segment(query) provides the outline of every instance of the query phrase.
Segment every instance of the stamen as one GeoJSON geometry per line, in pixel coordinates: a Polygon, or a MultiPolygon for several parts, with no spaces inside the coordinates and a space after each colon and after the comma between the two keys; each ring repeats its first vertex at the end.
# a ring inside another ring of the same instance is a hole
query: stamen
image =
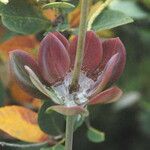
{"type": "Polygon", "coordinates": [[[60,98],[64,101],[64,105],[69,106],[74,106],[81,105],[85,104],[88,100],[88,92],[87,92],[94,83],[94,81],[86,76],[86,74],[82,72],[80,75],[79,82],[79,86],[80,84],[79,90],[76,92],[71,93],[69,92],[69,88],[72,78],[71,73],[68,73],[65,78],[62,84],[55,86],[52,87],[55,92],[58,93],[59,97],[60,98]]]}

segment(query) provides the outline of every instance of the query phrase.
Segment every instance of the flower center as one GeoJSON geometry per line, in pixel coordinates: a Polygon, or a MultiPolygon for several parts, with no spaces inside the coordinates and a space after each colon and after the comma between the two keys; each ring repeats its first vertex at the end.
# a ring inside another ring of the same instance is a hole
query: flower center
{"type": "Polygon", "coordinates": [[[71,73],[68,73],[63,81],[64,82],[57,86],[54,86],[52,87],[54,91],[55,91],[59,98],[63,100],[64,105],[69,106],[74,106],[81,105],[87,102],[88,100],[88,92],[87,92],[94,83],[94,81],[86,76],[87,75],[82,72],[80,73],[79,82],[79,87],[78,91],[71,93],[69,91],[69,87],[71,83],[72,75],[71,73]]]}

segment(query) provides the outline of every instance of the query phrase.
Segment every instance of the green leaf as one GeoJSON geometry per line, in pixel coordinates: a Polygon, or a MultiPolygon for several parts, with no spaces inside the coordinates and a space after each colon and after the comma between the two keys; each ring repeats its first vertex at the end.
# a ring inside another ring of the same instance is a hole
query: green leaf
{"type": "Polygon", "coordinates": [[[51,135],[57,136],[58,135],[62,134],[64,132],[65,126],[65,120],[64,116],[54,111],[51,111],[51,113],[46,113],[47,108],[53,105],[53,102],[51,100],[47,100],[47,102],[46,100],[39,111],[38,116],[38,122],[41,129],[45,132],[51,135]]]}
{"type": "Polygon", "coordinates": [[[118,11],[116,11],[109,9],[107,9],[103,11],[95,20],[92,25],[92,29],[96,31],[100,31],[113,28],[116,27],[126,24],[133,22],[133,19],[127,16],[123,13],[118,11]]]}
{"type": "Polygon", "coordinates": [[[96,129],[92,127],[89,127],[87,132],[87,136],[89,140],[96,143],[103,142],[105,139],[105,134],[103,132],[99,131],[96,129]]]}
{"type": "Polygon", "coordinates": [[[49,3],[43,6],[43,8],[57,8],[68,9],[76,7],[75,6],[67,2],[52,2],[50,3],[49,3]]]}
{"type": "Polygon", "coordinates": [[[6,5],[0,5],[0,9],[1,17],[3,25],[7,27],[11,31],[23,34],[29,34],[36,33],[42,30],[47,28],[49,24],[49,21],[44,18],[41,11],[39,9],[35,3],[29,1],[31,0],[12,0],[6,5]]]}
{"type": "Polygon", "coordinates": [[[141,19],[146,17],[149,15],[145,12],[143,12],[145,11],[141,9],[141,7],[136,3],[138,2],[133,1],[129,0],[131,1],[127,0],[128,1],[114,0],[116,1],[112,1],[111,5],[110,3],[110,8],[114,10],[122,12],[127,15],[134,18],[139,19],[141,19]]]}
{"type": "Polygon", "coordinates": [[[97,16],[101,14],[106,7],[111,3],[111,0],[107,0],[104,2],[100,1],[95,4],[94,5],[91,9],[89,15],[88,16],[88,20],[87,29],[90,30],[93,23],[97,16]]]}
{"type": "Polygon", "coordinates": [[[65,147],[64,146],[59,144],[60,145],[56,145],[50,148],[42,148],[39,150],[65,150],[65,147]]]}

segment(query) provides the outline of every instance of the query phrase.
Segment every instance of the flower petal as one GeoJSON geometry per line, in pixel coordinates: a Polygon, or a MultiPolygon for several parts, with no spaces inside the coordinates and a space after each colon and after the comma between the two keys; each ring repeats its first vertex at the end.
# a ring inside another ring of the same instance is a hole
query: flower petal
{"type": "MultiPolygon", "coordinates": [[[[82,69],[85,71],[89,72],[87,73],[92,73],[98,66],[100,63],[102,59],[102,52],[103,54],[102,44],[98,37],[96,35],[93,31],[88,31],[86,35],[85,45],[84,52],[84,57],[82,69]]],[[[70,46],[69,52],[70,54],[72,67],[74,64],[75,58],[77,46],[78,37],[77,36],[71,41],[70,46]]]]}
{"type": "Polygon", "coordinates": [[[54,34],[50,33],[42,40],[39,52],[38,60],[39,62],[40,69],[45,80],[51,84],[56,82],[62,79],[66,74],[69,69],[70,65],[70,59],[67,51],[63,44],[54,34]]]}
{"type": "Polygon", "coordinates": [[[116,101],[121,97],[123,92],[122,91],[120,88],[116,87],[112,87],[98,94],[90,99],[89,102],[90,105],[101,104],[110,103],[116,101]]]}
{"type": "Polygon", "coordinates": [[[111,77],[111,82],[114,82],[119,78],[123,71],[125,66],[126,60],[126,52],[125,48],[123,44],[119,38],[113,38],[108,40],[107,40],[103,42],[103,58],[101,66],[100,65],[101,70],[103,69],[106,64],[109,60],[114,54],[119,53],[119,58],[117,66],[116,64],[116,69],[114,69],[112,79],[111,77]]]}
{"type": "Polygon", "coordinates": [[[64,36],[59,32],[53,32],[53,33],[62,43],[65,47],[67,51],[69,48],[69,43],[65,36],[64,36]]]}
{"type": "Polygon", "coordinates": [[[109,82],[112,77],[114,68],[116,67],[116,64],[118,64],[119,55],[118,53],[114,55],[113,55],[109,61],[107,63],[103,71],[99,77],[98,76],[98,80],[97,80],[92,88],[93,89],[92,92],[93,90],[92,96],[93,94],[95,95],[103,90],[105,87],[109,82]]]}
{"type": "Polygon", "coordinates": [[[70,107],[69,105],[69,107],[61,105],[54,105],[56,106],[52,106],[47,109],[46,112],[51,112],[53,110],[61,114],[68,116],[77,115],[78,114],[85,113],[88,111],[82,107],[78,106],[72,106],[70,107]]]}
{"type": "Polygon", "coordinates": [[[27,72],[24,67],[26,65],[30,67],[38,76],[40,76],[40,72],[36,63],[32,58],[32,57],[29,56],[28,53],[27,53],[19,50],[15,50],[15,51],[10,52],[10,67],[12,75],[19,84],[26,92],[35,97],[40,98],[45,98],[45,96],[33,85],[27,72]]]}

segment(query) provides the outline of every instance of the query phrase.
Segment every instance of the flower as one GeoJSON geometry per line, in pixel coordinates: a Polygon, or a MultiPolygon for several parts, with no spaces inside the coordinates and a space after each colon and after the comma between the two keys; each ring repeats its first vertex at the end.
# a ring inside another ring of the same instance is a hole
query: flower
{"type": "Polygon", "coordinates": [[[29,93],[35,97],[40,98],[50,98],[53,102],[57,104],[50,107],[50,110],[54,110],[62,114],[67,115],[73,115],[82,113],[86,111],[86,106],[89,105],[102,104],[109,103],[115,101],[121,97],[122,93],[121,89],[116,86],[113,86],[113,83],[118,80],[124,69],[126,58],[126,53],[125,48],[123,44],[119,38],[114,38],[103,41],[96,36],[95,32],[91,31],[87,31],[86,35],[84,51],[84,57],[83,61],[82,68],[79,79],[79,88],[77,92],[70,93],[69,88],[71,82],[76,52],[78,37],[77,35],[69,42],[61,33],[57,32],[52,33],[48,33],[41,43],[38,55],[37,62],[27,53],[19,50],[15,50],[10,52],[10,63],[11,71],[13,76],[18,82],[24,90],[29,93]]]}

